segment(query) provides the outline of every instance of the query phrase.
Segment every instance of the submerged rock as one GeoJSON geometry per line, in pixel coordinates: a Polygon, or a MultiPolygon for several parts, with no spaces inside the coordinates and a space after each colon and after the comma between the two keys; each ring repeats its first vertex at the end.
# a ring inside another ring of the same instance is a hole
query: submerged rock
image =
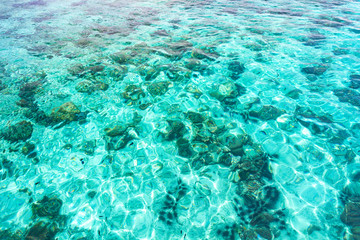
{"type": "Polygon", "coordinates": [[[203,72],[207,67],[205,64],[204,66],[200,60],[191,58],[191,59],[186,60],[185,65],[186,68],[190,70],[195,71],[203,72]]]}
{"type": "Polygon", "coordinates": [[[327,125],[323,124],[320,124],[314,121],[302,119],[303,118],[297,118],[297,120],[300,124],[308,129],[312,134],[322,137],[330,138],[330,137],[334,136],[334,135],[331,128],[327,125]]]}
{"type": "Polygon", "coordinates": [[[332,116],[327,114],[321,113],[320,114],[322,115],[319,115],[313,112],[310,108],[306,107],[297,106],[295,112],[295,116],[298,117],[300,116],[306,118],[310,118],[316,119],[322,122],[328,123],[332,123],[332,116]]]}
{"type": "Polygon", "coordinates": [[[137,70],[141,76],[145,78],[146,81],[150,81],[156,78],[160,73],[160,71],[159,70],[154,68],[154,67],[144,65],[139,67],[138,66],[137,70]]]}
{"type": "Polygon", "coordinates": [[[24,238],[23,233],[19,231],[18,231],[15,233],[11,232],[9,229],[3,230],[1,228],[0,233],[0,239],[5,240],[23,240],[24,238]]]}
{"type": "Polygon", "coordinates": [[[228,81],[228,82],[221,84],[215,85],[211,91],[209,92],[211,96],[215,98],[220,101],[222,101],[227,98],[235,98],[244,93],[245,89],[244,91],[245,88],[239,85],[238,85],[231,81],[228,81]]]}
{"type": "Polygon", "coordinates": [[[23,121],[19,122],[14,125],[8,127],[3,130],[2,135],[5,140],[8,140],[13,142],[20,141],[24,141],[30,138],[32,138],[31,137],[33,130],[33,126],[31,122],[27,121],[23,121]]]}
{"type": "Polygon", "coordinates": [[[202,60],[200,59],[203,59],[214,60],[220,56],[215,52],[210,52],[202,49],[198,49],[194,48],[191,54],[192,59],[193,58],[202,60]]]}
{"type": "Polygon", "coordinates": [[[315,46],[319,45],[323,43],[323,39],[324,41],[326,38],[326,36],[319,33],[313,33],[309,35],[308,36],[305,40],[304,38],[304,45],[309,46],[315,46]]]}
{"type": "Polygon", "coordinates": [[[312,225],[312,224],[307,228],[307,232],[309,235],[313,235],[311,234],[317,231],[321,231],[322,229],[322,228],[316,225],[312,225]]]}
{"type": "Polygon", "coordinates": [[[152,105],[152,103],[142,103],[144,104],[140,104],[139,107],[140,110],[144,110],[148,108],[148,107],[152,105]]]}
{"type": "Polygon", "coordinates": [[[31,102],[35,100],[34,97],[38,89],[38,88],[42,86],[42,82],[39,80],[34,82],[29,82],[22,85],[20,89],[19,94],[18,94],[20,98],[24,99],[31,102]]]}
{"type": "Polygon", "coordinates": [[[122,81],[126,75],[128,71],[128,68],[126,66],[120,65],[121,66],[107,68],[106,71],[111,78],[115,81],[122,81]]]}
{"type": "Polygon", "coordinates": [[[262,35],[266,32],[268,31],[264,28],[262,28],[257,26],[253,26],[251,27],[247,27],[246,30],[251,31],[249,32],[257,34],[262,35]]]}
{"type": "Polygon", "coordinates": [[[169,36],[169,33],[164,29],[160,29],[156,31],[151,34],[151,36],[169,36]]]}
{"type": "Polygon", "coordinates": [[[139,100],[140,98],[145,97],[145,93],[143,92],[142,88],[136,85],[131,84],[126,86],[123,93],[122,94],[123,97],[128,100],[135,101],[139,100]]]}
{"type": "Polygon", "coordinates": [[[352,182],[343,188],[343,193],[347,201],[355,202],[359,202],[360,204],[360,182],[352,182]]]}
{"type": "MultiPolygon", "coordinates": [[[[233,240],[237,239],[238,230],[236,225],[233,223],[228,223],[216,222],[218,223],[212,225],[211,228],[211,235],[210,239],[233,240]]],[[[211,193],[209,189],[206,189],[205,191],[204,186],[201,186],[201,184],[198,184],[199,187],[200,192],[206,195],[205,193],[208,192],[207,196],[208,195],[211,193]],[[201,190],[200,190],[202,187],[203,189],[201,190]]]]}
{"type": "Polygon", "coordinates": [[[336,28],[348,25],[352,24],[351,23],[351,21],[344,18],[337,17],[329,15],[320,15],[319,17],[313,20],[316,24],[320,24],[326,27],[332,27],[336,28]]]}
{"type": "Polygon", "coordinates": [[[224,131],[225,127],[221,125],[219,126],[215,123],[214,119],[210,117],[211,118],[206,119],[205,124],[206,129],[213,134],[217,134],[217,135],[222,133],[224,131]]]}
{"type": "MultiPolygon", "coordinates": [[[[209,148],[207,144],[203,143],[195,142],[197,143],[193,143],[192,146],[193,149],[196,153],[201,154],[207,153],[209,150],[209,148]]],[[[211,162],[213,162],[213,158],[211,155],[211,162]]]]}
{"type": "Polygon", "coordinates": [[[89,155],[93,155],[95,151],[96,147],[96,140],[87,140],[85,141],[81,144],[80,149],[82,151],[86,154],[89,155]]]}
{"type": "Polygon", "coordinates": [[[76,121],[79,113],[80,113],[80,111],[74,103],[70,102],[67,102],[58,107],[53,108],[51,112],[50,117],[54,122],[69,121],[76,121]]]}
{"type": "Polygon", "coordinates": [[[346,201],[344,209],[341,215],[340,216],[341,221],[351,227],[351,239],[360,239],[360,191],[359,186],[360,188],[360,183],[358,182],[353,182],[349,184],[343,189],[342,196],[342,200],[346,201]]]}
{"type": "Polygon", "coordinates": [[[95,191],[89,191],[87,194],[87,198],[88,196],[91,200],[92,199],[96,196],[97,192],[95,191]]]}
{"type": "Polygon", "coordinates": [[[350,88],[356,89],[360,88],[360,74],[352,74],[354,75],[350,75],[349,80],[350,78],[351,83],[350,88]]]}
{"type": "MultiPolygon", "coordinates": [[[[261,179],[264,178],[272,179],[272,175],[269,168],[269,162],[264,152],[263,153],[261,149],[253,149],[258,152],[255,154],[259,154],[256,156],[252,156],[246,152],[246,148],[245,150],[243,146],[244,153],[242,156],[242,160],[234,166],[234,167],[239,170],[237,172],[239,177],[241,181],[245,181],[253,179],[255,179],[258,181],[262,182],[261,179]]],[[[257,148],[253,144],[252,148],[257,148]]],[[[260,200],[262,199],[257,199],[260,200]]]]}
{"type": "Polygon", "coordinates": [[[263,212],[258,214],[254,216],[253,217],[251,221],[250,220],[250,225],[255,226],[269,226],[271,222],[273,222],[275,219],[275,217],[270,214],[266,212],[263,212]]]}
{"type": "Polygon", "coordinates": [[[360,202],[350,202],[346,203],[344,210],[340,217],[342,221],[343,222],[348,225],[353,226],[360,226],[360,202]]]}
{"type": "Polygon", "coordinates": [[[181,138],[177,140],[176,144],[178,148],[178,155],[182,157],[189,158],[191,158],[194,154],[194,152],[189,141],[187,139],[181,138]]]}
{"type": "Polygon", "coordinates": [[[258,234],[252,229],[250,229],[244,226],[241,226],[239,229],[239,237],[240,235],[241,239],[252,240],[257,240],[258,238],[258,234]]]}
{"type": "Polygon", "coordinates": [[[270,120],[274,120],[286,112],[283,110],[281,110],[271,105],[265,105],[261,107],[261,109],[254,111],[254,110],[249,112],[249,115],[253,117],[258,118],[265,121],[270,120]]]}
{"type": "Polygon", "coordinates": [[[186,60],[185,67],[191,70],[195,70],[195,71],[199,70],[200,66],[202,65],[200,60],[196,59],[191,59],[193,58],[186,60]]]}
{"type": "Polygon", "coordinates": [[[186,117],[194,124],[201,124],[205,119],[206,118],[199,113],[190,111],[186,113],[186,117]]]}
{"type": "Polygon", "coordinates": [[[74,65],[69,68],[68,67],[68,72],[72,75],[77,76],[83,74],[86,69],[84,65],[80,64],[76,64],[74,65]]]}
{"type": "Polygon", "coordinates": [[[333,50],[334,55],[345,55],[350,53],[350,49],[346,48],[337,48],[333,50]]]}
{"type": "Polygon", "coordinates": [[[193,84],[189,84],[185,87],[185,91],[186,91],[193,94],[195,98],[199,98],[202,94],[202,93],[198,88],[198,87],[193,84]]]}
{"type": "Polygon", "coordinates": [[[106,145],[106,149],[109,150],[119,150],[125,148],[129,142],[136,138],[136,136],[129,131],[131,130],[127,130],[126,132],[120,135],[117,135],[113,137],[105,136],[106,145]]]}
{"type": "Polygon", "coordinates": [[[92,82],[88,80],[86,80],[79,82],[76,86],[76,88],[75,86],[76,91],[86,93],[90,93],[96,90],[95,89],[93,82],[92,82]]]}
{"type": "Polygon", "coordinates": [[[95,74],[103,71],[105,68],[103,65],[97,64],[98,65],[90,66],[89,68],[89,72],[94,75],[95,74]]]}
{"type": "Polygon", "coordinates": [[[228,70],[231,72],[230,77],[235,80],[235,79],[239,78],[240,75],[245,72],[245,68],[244,64],[241,63],[237,61],[232,61],[234,62],[230,62],[228,66],[228,70]]]}
{"type": "Polygon", "coordinates": [[[37,107],[37,106],[33,101],[29,101],[24,99],[20,99],[20,100],[16,102],[17,105],[24,108],[30,108],[37,107]]]}
{"type": "Polygon", "coordinates": [[[160,47],[155,47],[154,50],[156,54],[162,56],[171,60],[171,61],[175,61],[179,60],[183,57],[183,53],[182,51],[172,50],[171,48],[164,46],[158,46],[160,47]]]}
{"type": "Polygon", "coordinates": [[[327,65],[322,65],[320,64],[318,65],[306,67],[301,68],[301,72],[307,74],[311,74],[316,76],[320,76],[321,75],[325,72],[327,71],[328,67],[327,65]]]}
{"type": "Polygon", "coordinates": [[[83,38],[81,38],[77,40],[74,42],[76,46],[81,47],[79,48],[84,48],[88,47],[95,42],[93,41],[95,40],[85,37],[83,38]]]}
{"type": "Polygon", "coordinates": [[[129,142],[137,138],[139,134],[134,130],[138,130],[137,127],[140,122],[141,122],[142,118],[143,117],[136,112],[135,112],[131,123],[123,123],[119,122],[115,124],[112,125],[112,127],[108,127],[104,129],[105,135],[104,137],[106,142],[106,149],[109,150],[119,150],[125,148],[129,142]]]}
{"type": "Polygon", "coordinates": [[[105,128],[104,130],[107,136],[113,137],[121,135],[123,135],[126,131],[128,127],[124,124],[122,125],[115,125],[114,127],[110,128],[105,128]]]}
{"type": "Polygon", "coordinates": [[[230,166],[231,166],[233,158],[232,160],[232,154],[228,153],[223,153],[220,155],[219,156],[217,160],[218,163],[229,167],[230,166]]]}
{"type": "Polygon", "coordinates": [[[223,144],[229,148],[231,153],[236,156],[242,156],[244,153],[243,146],[250,143],[251,139],[250,138],[247,134],[239,135],[234,135],[230,134],[225,136],[221,139],[223,144]]]}
{"type": "Polygon", "coordinates": [[[42,217],[46,217],[50,219],[54,218],[58,216],[63,203],[62,200],[59,199],[55,197],[50,198],[46,196],[43,199],[37,202],[32,204],[31,208],[32,210],[33,216],[42,217]]]}
{"type": "Polygon", "coordinates": [[[350,89],[336,89],[338,90],[334,90],[334,94],[339,98],[340,102],[346,102],[358,107],[360,107],[360,93],[357,92],[357,91],[350,89]]]}
{"type": "Polygon", "coordinates": [[[265,44],[264,43],[252,42],[250,43],[248,43],[244,45],[244,47],[251,50],[252,51],[260,52],[260,51],[264,50],[265,46],[265,44]]]}
{"type": "Polygon", "coordinates": [[[84,80],[84,81],[79,82],[75,88],[78,92],[87,93],[91,93],[98,90],[107,90],[109,86],[105,83],[99,82],[96,81],[96,82],[88,80],[84,80]]]}
{"type": "MultiPolygon", "coordinates": [[[[208,150],[204,149],[206,151],[202,151],[203,150],[198,148],[196,149],[201,151],[198,151],[197,150],[197,155],[192,160],[191,165],[193,169],[198,170],[203,167],[206,166],[211,165],[209,164],[214,164],[215,160],[212,153],[207,152],[207,151],[208,150]]],[[[196,148],[196,145],[195,146],[196,148]]]]}
{"type": "Polygon", "coordinates": [[[167,120],[168,124],[167,131],[168,132],[160,134],[164,137],[165,140],[170,141],[177,139],[181,137],[186,133],[186,129],[184,124],[180,121],[176,120],[167,120]]]}
{"type": "Polygon", "coordinates": [[[7,87],[0,79],[0,91],[6,88],[7,87]]]}
{"type": "Polygon", "coordinates": [[[147,87],[147,91],[153,96],[157,96],[164,95],[167,91],[170,84],[170,82],[164,81],[160,82],[155,82],[151,84],[147,87]]]}
{"type": "Polygon", "coordinates": [[[59,232],[59,228],[58,228],[57,224],[49,222],[41,221],[37,223],[30,228],[26,235],[25,240],[51,240],[55,239],[55,235],[59,232]]]}
{"type": "Polygon", "coordinates": [[[255,61],[262,63],[266,63],[271,61],[271,56],[270,58],[269,54],[264,54],[260,52],[258,53],[257,53],[255,57],[255,61]]]}
{"type": "Polygon", "coordinates": [[[26,142],[21,149],[21,153],[25,155],[27,155],[34,151],[36,146],[35,145],[34,143],[30,142],[26,142]]]}
{"type": "Polygon", "coordinates": [[[267,240],[269,240],[273,239],[273,236],[271,231],[270,228],[264,227],[259,227],[261,228],[256,228],[254,229],[256,233],[257,233],[263,238],[267,240]]]}
{"type": "Polygon", "coordinates": [[[234,108],[240,103],[238,99],[236,98],[227,97],[229,98],[225,98],[222,102],[223,104],[227,106],[227,108],[224,108],[224,111],[228,111],[229,108],[234,108]]]}
{"type": "Polygon", "coordinates": [[[302,91],[298,89],[293,89],[295,90],[292,90],[285,94],[285,96],[289,97],[293,99],[299,99],[299,98],[302,93],[302,91]]]}
{"type": "Polygon", "coordinates": [[[185,81],[190,79],[191,77],[192,72],[189,70],[188,69],[177,66],[162,65],[164,66],[160,66],[160,69],[164,71],[166,75],[169,79],[170,80],[174,82],[180,82],[185,81]]]}
{"type": "Polygon", "coordinates": [[[185,40],[180,41],[176,42],[170,44],[169,47],[171,50],[176,51],[183,52],[188,50],[192,48],[193,44],[192,43],[185,40]]]}
{"type": "Polygon", "coordinates": [[[203,128],[203,124],[200,122],[198,123],[194,123],[195,127],[194,130],[194,135],[195,135],[193,139],[194,142],[200,142],[208,144],[211,143],[211,142],[213,139],[212,135],[207,129],[203,128]]]}
{"type": "Polygon", "coordinates": [[[3,173],[0,175],[2,178],[0,179],[4,180],[8,175],[8,177],[12,177],[14,173],[14,162],[11,161],[3,157],[1,162],[0,163],[0,169],[5,169],[1,172],[3,173]],[[4,174],[4,171],[6,168],[7,172],[7,173],[4,174]]]}
{"type": "Polygon", "coordinates": [[[131,58],[131,57],[128,53],[124,51],[125,52],[117,52],[113,54],[110,55],[110,58],[115,62],[119,64],[124,64],[128,63],[131,58]]]}
{"type": "Polygon", "coordinates": [[[139,43],[134,45],[127,47],[122,51],[114,54],[110,56],[114,61],[120,64],[130,64],[138,66],[139,65],[144,64],[150,59],[150,55],[156,52],[153,48],[149,47],[146,43],[139,43]]]}

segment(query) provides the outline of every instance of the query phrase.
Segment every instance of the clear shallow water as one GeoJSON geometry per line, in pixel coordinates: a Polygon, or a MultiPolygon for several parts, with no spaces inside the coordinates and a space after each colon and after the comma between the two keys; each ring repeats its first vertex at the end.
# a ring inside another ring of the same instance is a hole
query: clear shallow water
{"type": "Polygon", "coordinates": [[[359,91],[359,4],[355,1],[303,1],[291,3],[280,1],[97,1],[54,1],[8,1],[0,7],[1,140],[0,235],[2,239],[324,239],[360,238],[356,218],[360,215],[359,205],[359,91]]]}

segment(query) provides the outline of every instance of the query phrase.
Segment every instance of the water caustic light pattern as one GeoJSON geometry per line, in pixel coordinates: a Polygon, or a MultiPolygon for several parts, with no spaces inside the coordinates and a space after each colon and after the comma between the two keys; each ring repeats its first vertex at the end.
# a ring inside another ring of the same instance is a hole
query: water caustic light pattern
{"type": "Polygon", "coordinates": [[[270,1],[216,0],[102,0],[8,0],[0,3],[0,239],[50,240],[183,239],[240,239],[244,240],[269,239],[360,239],[360,6],[358,1],[333,0],[270,1]]]}

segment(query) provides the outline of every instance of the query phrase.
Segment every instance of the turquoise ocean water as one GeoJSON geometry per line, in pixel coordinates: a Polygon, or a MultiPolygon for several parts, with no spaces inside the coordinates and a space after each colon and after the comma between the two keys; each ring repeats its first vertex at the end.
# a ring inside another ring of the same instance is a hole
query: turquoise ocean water
{"type": "Polygon", "coordinates": [[[264,239],[331,239],[360,239],[360,1],[335,1],[200,0],[79,0],[10,0],[0,3],[0,240],[157,239],[239,239],[243,240],[264,239]]]}

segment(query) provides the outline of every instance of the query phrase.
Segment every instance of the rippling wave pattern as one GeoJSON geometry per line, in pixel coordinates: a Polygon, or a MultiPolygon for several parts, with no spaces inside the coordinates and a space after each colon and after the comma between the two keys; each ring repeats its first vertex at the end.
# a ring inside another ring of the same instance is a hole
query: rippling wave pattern
{"type": "Polygon", "coordinates": [[[236,240],[307,239],[311,240],[360,239],[360,8],[359,1],[325,0],[276,1],[258,0],[126,0],[11,0],[0,3],[0,240],[78,240],[213,239],[236,240]]]}

